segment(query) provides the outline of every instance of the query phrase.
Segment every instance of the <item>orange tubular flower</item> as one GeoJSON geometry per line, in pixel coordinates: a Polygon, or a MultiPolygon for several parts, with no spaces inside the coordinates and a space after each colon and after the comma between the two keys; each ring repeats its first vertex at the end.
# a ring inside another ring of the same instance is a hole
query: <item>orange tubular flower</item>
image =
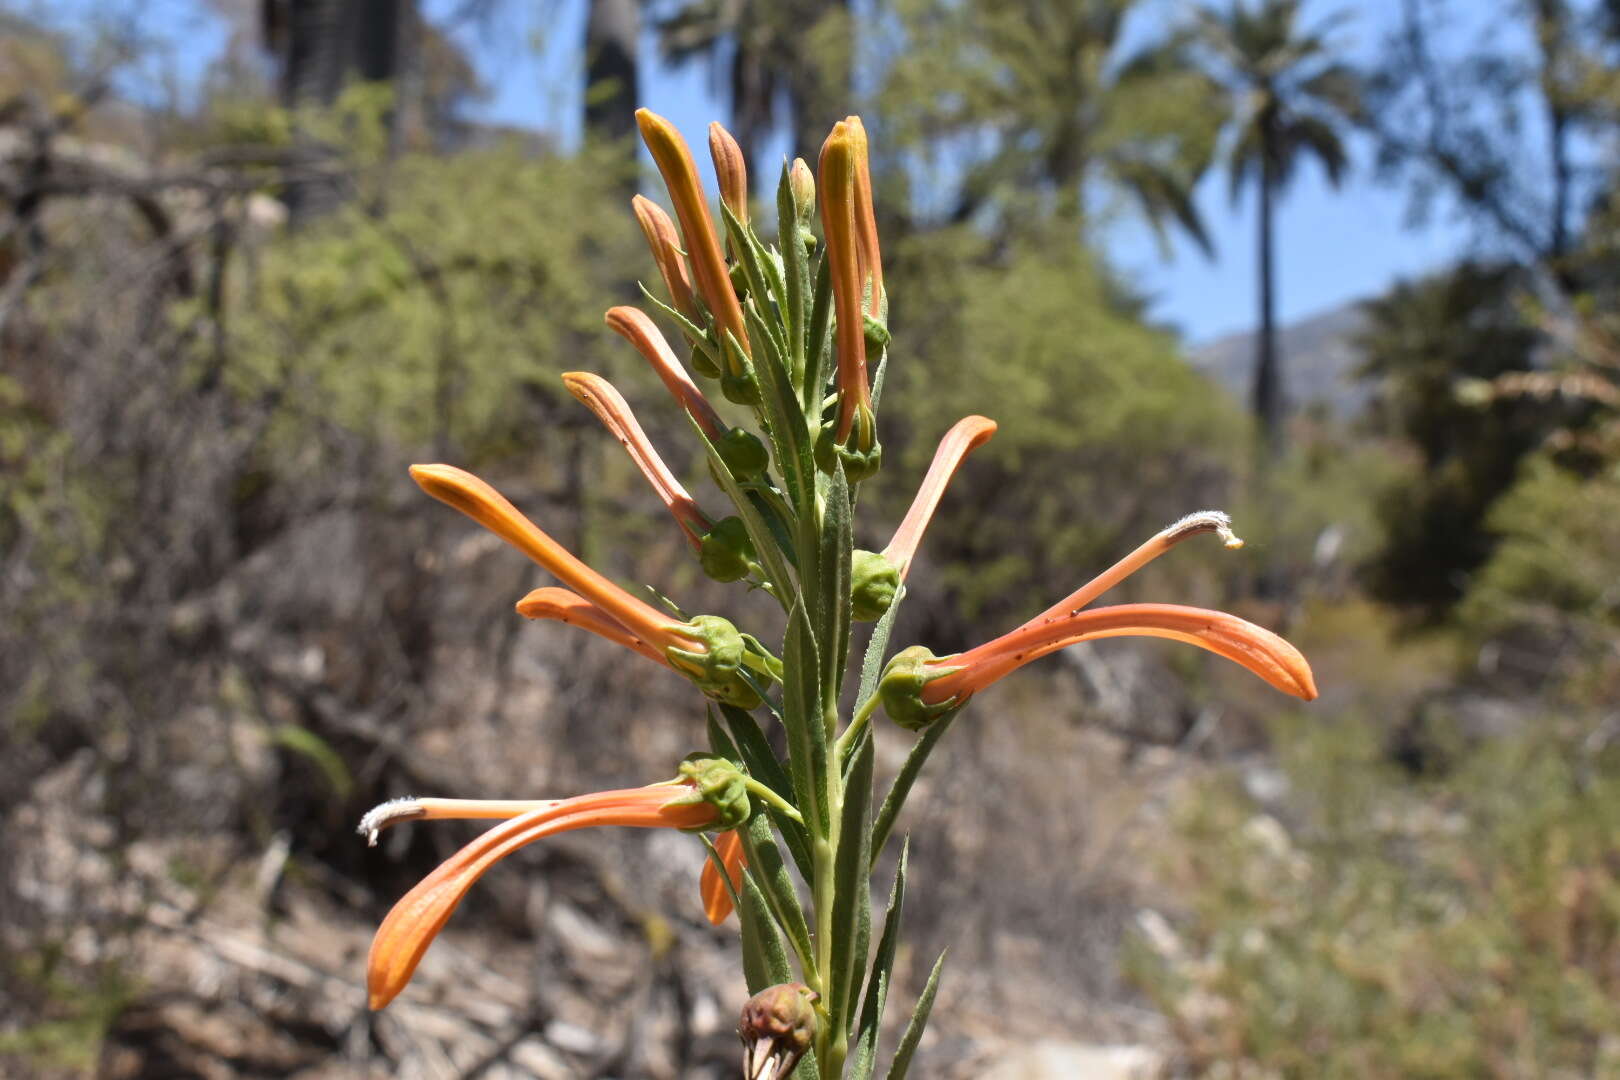
{"type": "Polygon", "coordinates": [[[718,121],[711,123],[709,129],[709,146],[723,203],[741,223],[745,224],[749,221],[746,160],[736,140],[718,121]]]}
{"type": "Polygon", "coordinates": [[[1308,662],[1291,644],[1270,631],[1224,612],[1167,604],[1127,604],[1073,613],[1028,625],[971,650],[927,664],[939,677],[929,677],[919,696],[926,706],[965,701],[968,697],[1024,665],[1057,650],[1079,642],[1117,636],[1148,636],[1166,638],[1198,646],[1242,665],[1279,690],[1308,701],[1318,694],[1308,662]]]}
{"type": "Polygon", "coordinates": [[[859,276],[864,290],[869,279],[870,289],[865,308],[866,313],[881,319],[885,313],[882,265],[875,214],[869,160],[869,145],[861,118],[853,115],[845,118],[853,139],[854,159],[854,192],[855,228],[859,262],[859,276]]]}
{"type": "Polygon", "coordinates": [[[855,178],[856,139],[847,121],[837,123],[821,148],[817,184],[836,319],[837,379],[839,390],[839,411],[835,442],[845,444],[859,416],[871,417],[866,367],[864,322],[862,309],[863,285],[856,235],[855,178]]]}
{"type": "Polygon", "coordinates": [[[410,475],[426,493],[473,519],[548,570],[633,635],[661,653],[670,648],[690,650],[703,644],[685,625],[635,597],[592,569],[553,540],[486,482],[452,465],[412,465],[410,475]]]}
{"type": "Polygon", "coordinates": [[[705,197],[687,144],[672,124],[643,107],[635,113],[640,132],[664,180],[675,208],[698,290],[708,305],[722,333],[731,332],[745,353],[750,352],[741,305],[732,286],[705,197]]]}
{"type": "Polygon", "coordinates": [[[742,885],[742,872],[747,863],[742,840],[737,830],[733,829],[719,834],[714,839],[714,847],[724,865],[726,875],[730,882],[730,890],[721,878],[712,858],[706,859],[700,877],[700,892],[706,917],[711,924],[719,925],[734,911],[731,892],[740,892],[742,885]]]}
{"type": "Polygon", "coordinates": [[[586,827],[613,826],[699,830],[720,824],[720,810],[696,795],[691,784],[659,785],[600,792],[557,801],[483,803],[457,800],[403,800],[381,806],[363,819],[360,830],[372,835],[393,822],[430,817],[508,817],[512,819],[479,836],[436,868],[393,907],[376,934],[368,958],[367,984],[369,1008],[381,1009],[394,999],[409,981],[421,959],[470,887],[496,862],[544,837],[586,827]],[[436,814],[422,809],[429,803],[438,805],[436,814]]]}
{"type": "Polygon", "coordinates": [[[607,310],[605,323],[635,346],[667,388],[712,442],[718,442],[727,430],[709,401],[691,378],[650,317],[636,307],[618,306],[607,310]]]}
{"type": "Polygon", "coordinates": [[[989,440],[997,430],[996,422],[982,416],[970,415],[957,422],[942,438],[923,481],[908,511],[882,555],[897,570],[900,580],[904,580],[924,532],[936,509],[953,474],[968,454],[989,440]]]}
{"type": "Polygon", "coordinates": [[[1205,510],[1180,519],[1063,600],[1011,632],[961,654],[937,658],[920,645],[904,650],[891,659],[879,684],[879,696],[889,716],[904,727],[920,729],[1009,673],[1054,651],[1080,642],[1118,636],[1146,636],[1172,639],[1198,646],[1242,665],[1279,690],[1308,701],[1318,696],[1310,665],[1294,646],[1274,633],[1228,613],[1171,604],[1128,604],[1083,611],[1083,606],[1178,543],[1193,536],[1214,532],[1233,548],[1242,546],[1224,513],[1205,510]]]}
{"type": "Polygon", "coordinates": [[[633,212],[643,231],[674,308],[690,320],[698,321],[701,315],[694,297],[685,259],[682,253],[678,234],[674,224],[662,208],[644,196],[636,195],[632,201],[633,212]]]}
{"type": "Polygon", "coordinates": [[[516,604],[516,611],[526,618],[537,620],[549,619],[578,627],[636,652],[666,667],[671,666],[665,656],[633,634],[586,599],[561,587],[543,587],[531,591],[516,604]]]}
{"type": "Polygon", "coordinates": [[[564,384],[575,397],[589,408],[624,447],[676,521],[694,549],[700,548],[702,537],[713,525],[654,449],[623,397],[607,380],[588,372],[566,372],[562,377],[564,384]]]}

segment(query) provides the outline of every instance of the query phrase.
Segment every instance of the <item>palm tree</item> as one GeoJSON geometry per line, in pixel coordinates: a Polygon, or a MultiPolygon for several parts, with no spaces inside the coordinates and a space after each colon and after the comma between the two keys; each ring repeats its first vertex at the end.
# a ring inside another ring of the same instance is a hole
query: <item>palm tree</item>
{"type": "Polygon", "coordinates": [[[1141,215],[1162,239],[1175,226],[1208,253],[1209,242],[1190,192],[1211,160],[1221,119],[1218,87],[1188,58],[1184,39],[1155,42],[1132,54],[1123,49],[1123,28],[1141,0],[968,0],[960,4],[916,9],[905,29],[910,46],[894,61],[885,88],[894,137],[921,147],[949,145],[965,148],[968,156],[948,218],[965,221],[987,204],[1015,205],[1021,195],[1034,192],[1062,221],[1083,227],[1096,197],[1117,197],[1141,215]]]}
{"type": "Polygon", "coordinates": [[[791,122],[792,154],[812,159],[831,124],[853,109],[849,96],[853,66],[851,26],[847,0],[687,0],[658,24],[664,57],[677,67],[701,59],[713,64],[726,60],[725,81],[731,115],[730,129],[743,150],[751,174],[774,191],[775,169],[760,171],[757,157],[760,144],[775,129],[778,106],[786,104],[791,122]]]}
{"type": "Polygon", "coordinates": [[[1275,457],[1282,448],[1283,386],[1276,341],[1274,302],[1274,211],[1276,202],[1306,158],[1314,158],[1337,187],[1349,164],[1340,130],[1359,113],[1359,83],[1351,68],[1337,60],[1330,34],[1341,19],[1336,15],[1313,30],[1300,26],[1299,0],[1262,0],[1252,9],[1245,0],[1232,0],[1226,9],[1200,8],[1193,30],[1207,71],[1228,90],[1233,106],[1228,124],[1227,164],[1233,202],[1251,181],[1258,189],[1260,328],[1252,404],[1260,424],[1266,457],[1275,457]]]}

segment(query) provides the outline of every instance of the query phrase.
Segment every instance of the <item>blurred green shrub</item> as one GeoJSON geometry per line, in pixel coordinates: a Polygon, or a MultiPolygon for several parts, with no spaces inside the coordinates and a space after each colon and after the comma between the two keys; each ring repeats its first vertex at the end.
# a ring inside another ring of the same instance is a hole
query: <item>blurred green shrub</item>
{"type": "Polygon", "coordinates": [[[1218,1075],[1300,1077],[1578,1077],[1614,1075],[1620,1060],[1620,746],[1596,747],[1579,726],[1551,719],[1540,729],[1463,748],[1446,776],[1416,785],[1386,762],[1379,726],[1361,722],[1279,724],[1278,743],[1291,792],[1286,823],[1264,811],[1231,773],[1197,786],[1183,806],[1169,877],[1187,909],[1177,930],[1152,917],[1128,951],[1131,974],[1163,1010],[1187,1062],[1218,1075]]]}

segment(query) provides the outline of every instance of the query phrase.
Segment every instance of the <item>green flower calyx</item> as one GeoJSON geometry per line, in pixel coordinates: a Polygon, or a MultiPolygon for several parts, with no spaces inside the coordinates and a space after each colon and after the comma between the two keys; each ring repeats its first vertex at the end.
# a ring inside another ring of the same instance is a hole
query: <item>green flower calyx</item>
{"type": "Polygon", "coordinates": [[[693,786],[693,798],[709,803],[718,812],[718,821],[704,830],[712,829],[722,831],[733,829],[747,821],[751,815],[751,805],[743,774],[732,762],[698,753],[689,756],[679,766],[678,775],[693,786]]]}
{"type": "Polygon", "coordinates": [[[670,645],[664,653],[674,668],[686,675],[708,696],[717,701],[747,709],[756,708],[762,700],[741,674],[746,646],[742,635],[730,621],[720,616],[702,615],[693,618],[679,629],[679,634],[703,644],[703,650],[689,650],[670,645]]]}
{"type": "Polygon", "coordinates": [[[898,725],[909,730],[922,731],[962,704],[954,698],[937,704],[924,703],[922,692],[927,683],[950,672],[951,668],[936,669],[928,666],[937,659],[926,646],[911,646],[896,654],[886,666],[878,684],[877,693],[887,715],[898,725]]]}
{"type": "Polygon", "coordinates": [[[700,540],[699,559],[703,570],[712,579],[721,582],[730,582],[743,579],[753,570],[757,562],[757,554],[743,522],[738,516],[729,516],[716,523],[700,540]]]}
{"type": "Polygon", "coordinates": [[[852,615],[858,621],[874,621],[882,617],[892,604],[901,584],[899,570],[883,554],[862,550],[855,550],[852,555],[852,615]]]}

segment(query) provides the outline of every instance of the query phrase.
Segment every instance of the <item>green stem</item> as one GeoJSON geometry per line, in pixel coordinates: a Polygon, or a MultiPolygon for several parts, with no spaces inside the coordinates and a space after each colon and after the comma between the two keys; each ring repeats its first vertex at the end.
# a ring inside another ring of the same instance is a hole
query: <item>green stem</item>
{"type": "MultiPolygon", "coordinates": [[[[839,1002],[832,1001],[833,995],[843,993],[843,987],[834,984],[837,974],[833,969],[833,925],[836,902],[836,871],[843,813],[843,773],[835,760],[829,763],[823,780],[827,806],[826,835],[816,837],[813,849],[815,878],[813,888],[816,923],[817,966],[827,979],[818,1008],[821,1012],[816,1041],[816,1057],[822,1080],[840,1080],[847,1049],[847,1037],[841,1026],[832,1024],[830,1018],[844,1014],[839,1002]]],[[[835,707],[829,707],[824,722],[829,732],[836,730],[837,718],[835,707]]]]}
{"type": "Polygon", "coordinates": [[[751,777],[744,777],[744,783],[748,791],[755,797],[767,803],[778,812],[799,824],[804,824],[801,814],[794,806],[770,787],[751,777]]]}
{"type": "Polygon", "coordinates": [[[841,771],[844,761],[850,751],[855,745],[861,733],[867,726],[879,703],[879,696],[874,693],[859,707],[850,724],[838,739],[835,747],[834,766],[841,771]]]}

